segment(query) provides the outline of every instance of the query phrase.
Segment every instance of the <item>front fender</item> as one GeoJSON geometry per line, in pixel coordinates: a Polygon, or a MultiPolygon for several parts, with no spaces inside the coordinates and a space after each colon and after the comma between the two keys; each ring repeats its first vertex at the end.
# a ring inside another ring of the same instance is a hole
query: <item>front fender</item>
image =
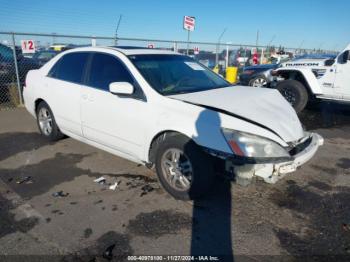
{"type": "Polygon", "coordinates": [[[195,107],[186,103],[176,101],[176,103],[182,103],[181,109],[174,110],[165,110],[159,114],[158,118],[147,136],[145,144],[144,157],[145,162],[149,162],[149,152],[153,139],[163,132],[177,132],[182,134],[193,140],[198,145],[209,148],[228,153],[232,153],[224,137],[221,132],[221,121],[220,114],[214,111],[198,107],[195,107]],[[175,112],[180,111],[182,112],[175,112]]]}
{"type": "Polygon", "coordinates": [[[277,74],[281,74],[285,73],[289,74],[293,73],[297,73],[301,75],[303,77],[311,92],[316,95],[323,94],[323,92],[316,77],[313,72],[309,69],[305,68],[282,68],[284,67],[276,69],[277,73],[277,74]]]}

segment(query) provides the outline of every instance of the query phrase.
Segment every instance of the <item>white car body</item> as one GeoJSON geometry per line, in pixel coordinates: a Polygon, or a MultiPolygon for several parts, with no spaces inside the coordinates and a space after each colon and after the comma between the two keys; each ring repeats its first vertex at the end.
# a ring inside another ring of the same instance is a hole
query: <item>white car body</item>
{"type": "Polygon", "coordinates": [[[325,65],[325,60],[318,61],[312,60],[303,60],[285,63],[284,65],[276,70],[280,74],[285,73],[289,75],[296,73],[294,72],[301,74],[305,80],[306,86],[311,94],[313,94],[316,98],[346,102],[350,102],[350,59],[346,63],[342,59],[343,55],[349,53],[350,49],[350,45],[348,45],[335,59],[334,63],[329,66],[325,65]]]}
{"type": "Polygon", "coordinates": [[[248,133],[263,137],[273,141],[284,148],[294,146],[309,138],[313,141],[307,147],[287,161],[258,164],[248,164],[234,170],[243,176],[261,176],[268,182],[276,182],[281,175],[294,171],[313,156],[324,140],[318,135],[304,132],[303,128],[294,110],[276,90],[264,89],[236,86],[192,93],[164,96],[155,91],[144,78],[127,56],[142,54],[177,54],[169,51],[138,49],[121,50],[116,48],[98,47],[87,47],[69,50],[56,56],[41,68],[28,73],[23,94],[26,108],[35,117],[37,101],[44,100],[51,108],[61,132],[78,140],[135,162],[145,164],[150,162],[149,154],[152,141],[160,134],[170,131],[178,132],[192,139],[200,146],[207,149],[214,155],[219,152],[229,156],[233,156],[233,152],[222,133],[222,128],[230,129],[248,133]],[[120,59],[125,65],[141,87],[145,97],[144,100],[123,97],[93,88],[56,79],[47,76],[53,65],[63,56],[70,53],[79,51],[100,52],[112,55],[120,59]]]}

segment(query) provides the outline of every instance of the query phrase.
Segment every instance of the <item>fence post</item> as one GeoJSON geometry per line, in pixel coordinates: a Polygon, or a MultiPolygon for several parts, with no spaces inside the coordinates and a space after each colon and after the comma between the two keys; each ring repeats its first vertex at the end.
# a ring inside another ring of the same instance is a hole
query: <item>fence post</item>
{"type": "Polygon", "coordinates": [[[177,42],[174,42],[173,45],[174,52],[177,52],[178,48],[177,46],[177,42]]]}
{"type": "Polygon", "coordinates": [[[17,58],[16,49],[15,39],[15,35],[16,34],[12,33],[12,37],[13,51],[14,60],[15,70],[17,82],[18,96],[19,94],[20,105],[24,104],[23,103],[22,93],[21,91],[20,80],[18,68],[17,58]]]}

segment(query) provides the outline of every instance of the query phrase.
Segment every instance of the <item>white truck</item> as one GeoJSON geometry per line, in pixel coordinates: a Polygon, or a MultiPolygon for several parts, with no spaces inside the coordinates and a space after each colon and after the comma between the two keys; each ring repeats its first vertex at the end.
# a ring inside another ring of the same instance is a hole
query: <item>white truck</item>
{"type": "Polygon", "coordinates": [[[300,61],[284,63],[281,67],[273,71],[273,74],[276,78],[275,82],[273,86],[278,89],[285,98],[293,107],[297,113],[301,112],[305,107],[309,101],[316,99],[322,99],[343,102],[350,102],[350,57],[349,53],[350,49],[350,44],[334,59],[330,59],[326,60],[322,63],[318,63],[310,61],[300,61]]]}

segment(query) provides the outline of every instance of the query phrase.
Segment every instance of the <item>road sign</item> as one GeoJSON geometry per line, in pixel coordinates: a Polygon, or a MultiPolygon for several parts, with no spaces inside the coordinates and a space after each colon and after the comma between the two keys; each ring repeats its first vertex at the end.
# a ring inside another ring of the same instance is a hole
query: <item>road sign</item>
{"type": "Polygon", "coordinates": [[[22,53],[35,53],[35,44],[34,40],[21,40],[21,45],[22,53]]]}
{"type": "Polygon", "coordinates": [[[199,54],[199,47],[194,47],[194,53],[195,55],[199,54]]]}
{"type": "Polygon", "coordinates": [[[152,49],[156,47],[153,45],[155,44],[151,43],[150,44],[149,43],[147,47],[152,49]]]}
{"type": "Polygon", "coordinates": [[[184,21],[183,25],[184,29],[188,30],[189,31],[194,31],[195,27],[195,17],[188,16],[184,16],[184,21]]]}

